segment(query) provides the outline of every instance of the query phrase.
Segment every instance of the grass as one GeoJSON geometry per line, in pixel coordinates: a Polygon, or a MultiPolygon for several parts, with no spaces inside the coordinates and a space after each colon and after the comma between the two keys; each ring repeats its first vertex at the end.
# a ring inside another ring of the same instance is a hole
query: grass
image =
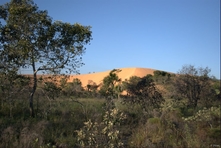
{"type": "Polygon", "coordinates": [[[9,108],[6,103],[0,111],[0,123],[1,125],[0,130],[1,134],[0,143],[0,147],[14,147],[16,144],[16,147],[37,147],[44,146],[42,147],[55,146],[72,147],[76,146],[76,135],[74,131],[80,129],[83,125],[83,123],[89,119],[94,119],[99,120],[104,112],[103,107],[105,100],[92,98],[90,99],[78,99],[78,101],[66,98],[59,99],[53,100],[49,100],[42,97],[41,99],[39,98],[35,99],[35,104],[36,118],[30,118],[28,108],[27,109],[28,104],[23,101],[19,101],[15,102],[12,111],[13,116],[11,118],[9,115],[9,108]],[[25,139],[27,140],[22,140],[21,138],[25,139]]]}
{"type": "MultiPolygon", "coordinates": [[[[90,120],[93,122],[102,123],[105,111],[106,99],[90,98],[85,98],[73,99],[65,97],[57,98],[54,100],[49,100],[44,97],[40,97],[35,99],[34,105],[35,103],[36,118],[30,118],[29,115],[28,104],[26,100],[16,100],[12,107],[12,115],[10,118],[10,107],[7,102],[0,108],[0,125],[1,123],[0,131],[1,135],[0,140],[0,147],[16,147],[20,148],[31,147],[76,147],[78,146],[76,130],[80,130],[84,125],[85,122],[90,120]]],[[[115,107],[126,115],[126,119],[117,127],[120,132],[119,137],[124,143],[124,147],[147,147],[160,146],[175,147],[203,145],[216,144],[218,143],[220,134],[220,127],[218,123],[220,119],[217,113],[213,115],[210,109],[206,110],[210,115],[210,111],[213,118],[205,122],[203,121],[190,121],[186,122],[181,118],[186,118],[188,114],[190,117],[195,114],[190,109],[185,112],[181,110],[183,106],[175,103],[168,99],[166,103],[162,106],[161,110],[152,110],[147,117],[139,104],[122,104],[120,99],[115,99],[114,102],[115,107]],[[189,142],[185,139],[191,139],[193,136],[197,142],[189,141],[189,142]],[[204,143],[200,143],[202,136],[205,141],[204,143]],[[190,131],[186,129],[192,129],[190,131]]]]}

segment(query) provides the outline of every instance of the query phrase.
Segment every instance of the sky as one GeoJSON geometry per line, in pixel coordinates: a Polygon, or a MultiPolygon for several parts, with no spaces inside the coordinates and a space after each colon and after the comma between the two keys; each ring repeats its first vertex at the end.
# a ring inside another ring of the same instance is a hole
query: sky
{"type": "MultiPolygon", "coordinates": [[[[83,61],[85,65],[78,69],[81,74],[111,70],[115,68],[121,68],[134,67],[149,68],[176,73],[185,65],[193,65],[196,67],[208,67],[212,70],[210,74],[220,79],[220,0],[132,0],[34,0],[40,10],[47,10],[49,15],[55,20],[59,20],[64,22],[68,22],[72,24],[79,23],[85,26],[91,26],[92,36],[93,40],[86,47],[86,52],[83,56],[83,61]]],[[[10,0],[0,0],[1,5],[10,0]]]]}

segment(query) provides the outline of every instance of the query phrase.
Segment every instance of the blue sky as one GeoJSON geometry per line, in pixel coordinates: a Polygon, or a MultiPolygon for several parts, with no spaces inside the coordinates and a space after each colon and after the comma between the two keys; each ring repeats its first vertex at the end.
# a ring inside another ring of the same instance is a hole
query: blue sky
{"type": "MultiPolygon", "coordinates": [[[[116,68],[135,67],[152,68],[176,73],[181,69],[183,65],[190,64],[196,67],[204,67],[208,66],[211,70],[210,74],[220,79],[220,0],[136,0],[50,0],[34,0],[41,10],[48,10],[48,14],[55,20],[60,20],[64,22],[75,23],[77,22],[83,25],[92,27],[92,32],[93,39],[90,45],[86,46],[87,50],[83,57],[84,66],[79,69],[81,74],[92,72],[97,72],[109,70],[116,68]]],[[[1,5],[10,0],[1,0],[1,5]]]]}

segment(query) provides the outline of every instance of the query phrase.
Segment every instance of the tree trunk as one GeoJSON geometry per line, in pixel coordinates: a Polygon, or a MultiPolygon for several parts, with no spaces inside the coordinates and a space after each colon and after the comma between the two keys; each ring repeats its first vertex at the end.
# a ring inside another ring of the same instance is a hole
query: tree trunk
{"type": "Polygon", "coordinates": [[[33,117],[35,116],[34,111],[33,100],[34,96],[37,86],[37,75],[38,74],[34,73],[34,84],[33,85],[31,94],[29,100],[30,116],[33,117]]]}
{"type": "Polygon", "coordinates": [[[33,101],[33,94],[30,95],[29,103],[30,103],[29,107],[30,111],[30,115],[31,117],[35,117],[34,114],[33,101]]]}
{"type": "Polygon", "coordinates": [[[35,117],[34,111],[33,100],[34,96],[37,86],[37,72],[35,66],[34,59],[32,62],[33,73],[34,71],[33,78],[34,80],[31,94],[29,100],[29,105],[30,115],[31,117],[35,117]]]}

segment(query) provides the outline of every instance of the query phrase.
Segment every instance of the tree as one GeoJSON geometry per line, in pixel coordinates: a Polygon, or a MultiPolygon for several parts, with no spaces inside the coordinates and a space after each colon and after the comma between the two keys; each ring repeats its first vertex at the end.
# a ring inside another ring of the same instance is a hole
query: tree
{"type": "Polygon", "coordinates": [[[195,68],[194,66],[190,65],[186,65],[182,67],[182,68],[178,73],[178,75],[174,82],[174,85],[177,93],[188,100],[188,106],[195,108],[196,108],[197,105],[199,100],[201,99],[203,99],[201,100],[210,98],[212,92],[210,91],[211,87],[210,78],[209,79],[209,74],[211,70],[207,67],[205,68],[199,67],[201,68],[195,68]]]}
{"type": "Polygon", "coordinates": [[[117,96],[118,92],[116,92],[120,89],[118,87],[120,86],[117,86],[117,88],[115,88],[117,83],[121,82],[121,80],[118,76],[117,73],[121,72],[121,70],[117,69],[113,69],[109,74],[109,75],[104,78],[103,81],[103,85],[101,86],[100,93],[106,97],[108,97],[113,98],[117,96]]]}
{"type": "Polygon", "coordinates": [[[96,91],[99,86],[100,85],[98,85],[94,82],[92,80],[88,80],[88,83],[86,87],[88,92],[95,91],[96,91]]]}
{"type": "Polygon", "coordinates": [[[98,87],[99,89],[100,84],[97,85],[96,83],[91,80],[88,80],[88,83],[85,89],[87,90],[87,97],[94,97],[98,96],[98,92],[97,94],[98,91],[98,87]]]}
{"type": "Polygon", "coordinates": [[[160,92],[158,92],[151,75],[148,75],[141,78],[136,76],[129,77],[131,78],[126,83],[126,90],[130,99],[125,100],[125,102],[132,103],[137,103],[139,104],[146,110],[150,109],[152,107],[157,109],[164,100],[160,92]]]}
{"type": "Polygon", "coordinates": [[[0,23],[0,43],[2,47],[0,50],[1,63],[3,63],[0,67],[10,67],[10,65],[15,65],[19,68],[31,68],[33,72],[33,83],[32,89],[29,100],[30,104],[30,112],[32,117],[34,117],[33,99],[37,86],[37,73],[40,71],[48,73],[61,73],[61,69],[66,69],[66,72],[78,72],[77,69],[78,67],[82,66],[82,56],[85,51],[84,45],[88,44],[91,39],[91,35],[90,26],[83,26],[77,23],[75,24],[64,23],[60,21],[54,21],[48,16],[47,11],[43,11],[39,10],[36,4],[31,0],[11,0],[11,2],[4,5],[0,6],[0,19],[4,20],[0,23]]]}
{"type": "Polygon", "coordinates": [[[62,78],[61,76],[60,83],[60,87],[62,88],[66,87],[67,83],[68,76],[67,78],[67,76],[63,76],[62,78]]]}
{"type": "Polygon", "coordinates": [[[162,84],[163,83],[164,84],[170,80],[171,76],[171,74],[167,72],[163,71],[156,70],[155,72],[154,70],[154,78],[155,82],[159,83],[157,84],[161,83],[162,84]]]}
{"type": "Polygon", "coordinates": [[[58,83],[59,83],[57,79],[57,77],[53,77],[49,76],[48,77],[40,78],[42,83],[39,83],[43,86],[38,86],[42,89],[41,90],[43,93],[48,99],[49,100],[53,99],[51,100],[53,100],[60,95],[61,91],[61,88],[58,83]]]}
{"type": "Polygon", "coordinates": [[[131,76],[129,79],[129,80],[124,81],[123,84],[124,84],[124,88],[126,91],[128,96],[134,96],[136,93],[137,89],[137,85],[140,80],[141,82],[141,78],[137,76],[131,76]]]}
{"type": "Polygon", "coordinates": [[[110,71],[109,75],[105,77],[104,76],[103,83],[99,91],[100,95],[105,97],[107,102],[106,103],[106,108],[107,110],[112,109],[114,108],[114,104],[113,99],[119,97],[119,85],[118,85],[121,81],[121,80],[118,76],[117,74],[122,71],[119,69],[112,69],[114,70],[110,71]]]}
{"type": "Polygon", "coordinates": [[[80,95],[81,95],[83,91],[82,82],[81,83],[80,79],[76,78],[74,78],[72,82],[67,83],[66,87],[64,89],[65,94],[71,96],[80,97],[80,95]]]}

